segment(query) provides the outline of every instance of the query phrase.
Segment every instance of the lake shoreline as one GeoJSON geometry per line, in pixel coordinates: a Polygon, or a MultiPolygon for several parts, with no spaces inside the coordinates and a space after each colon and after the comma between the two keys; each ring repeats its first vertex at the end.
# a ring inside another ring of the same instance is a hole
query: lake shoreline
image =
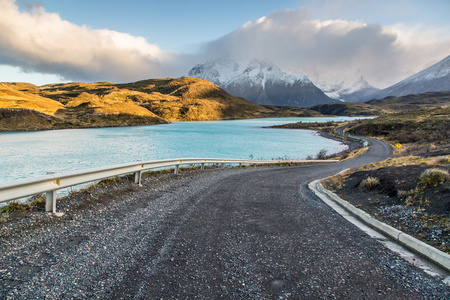
{"type": "Polygon", "coordinates": [[[353,140],[346,139],[343,137],[334,136],[325,131],[321,130],[317,130],[311,129],[315,131],[322,137],[336,141],[338,141],[348,146],[350,148],[347,150],[351,151],[362,148],[363,147],[361,143],[361,142],[353,140]]]}
{"type": "Polygon", "coordinates": [[[3,171],[0,181],[7,181],[44,175],[48,172],[60,172],[93,168],[136,161],[156,160],[183,157],[217,157],[227,159],[244,159],[251,156],[259,159],[268,160],[279,157],[286,157],[292,160],[304,159],[309,156],[314,156],[324,148],[330,154],[341,152],[347,148],[342,141],[325,135],[310,131],[282,131],[263,127],[304,120],[325,122],[345,120],[342,118],[315,119],[291,118],[265,118],[261,119],[233,120],[206,122],[176,122],[162,126],[143,126],[77,129],[54,130],[31,132],[14,132],[0,133],[1,144],[0,155],[4,159],[0,165],[3,171]],[[23,164],[26,157],[27,163],[23,164]]]}
{"type": "Polygon", "coordinates": [[[354,150],[362,148],[363,146],[361,142],[353,140],[347,139],[341,136],[333,135],[324,130],[311,128],[312,129],[304,128],[291,128],[285,127],[287,128],[277,127],[272,126],[270,127],[263,127],[266,128],[287,129],[294,130],[307,130],[315,132],[318,135],[324,138],[335,141],[340,142],[348,146],[348,151],[354,151],[354,150]]]}
{"type": "MultiPolygon", "coordinates": [[[[156,123],[146,124],[106,125],[102,126],[96,125],[89,126],[81,125],[67,124],[67,126],[56,127],[56,126],[45,128],[30,127],[26,129],[19,129],[5,130],[4,128],[0,128],[0,134],[5,133],[37,132],[46,131],[52,131],[72,129],[92,129],[115,128],[125,128],[132,127],[151,126],[166,125],[176,123],[196,122],[200,123],[211,122],[230,121],[262,119],[285,118],[330,118],[334,116],[322,115],[324,116],[308,116],[299,115],[297,116],[285,116],[287,117],[271,116],[263,117],[259,116],[242,118],[224,118],[220,119],[200,120],[178,120],[174,121],[164,120],[167,122],[160,122],[156,123]]],[[[359,116],[363,118],[367,116],[365,116],[359,116]]]]}

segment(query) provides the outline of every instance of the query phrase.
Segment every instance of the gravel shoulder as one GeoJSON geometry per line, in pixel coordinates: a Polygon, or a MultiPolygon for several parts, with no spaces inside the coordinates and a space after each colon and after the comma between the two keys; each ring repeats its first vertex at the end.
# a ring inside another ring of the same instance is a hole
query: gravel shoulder
{"type": "Polygon", "coordinates": [[[319,199],[306,186],[313,180],[325,177],[352,166],[386,158],[390,153],[381,151],[383,144],[374,144],[374,148],[362,156],[342,163],[284,167],[233,168],[183,171],[180,175],[166,174],[144,178],[141,188],[127,179],[73,195],[58,202],[58,210],[65,212],[65,216],[59,218],[37,211],[16,212],[10,214],[10,220],[1,224],[0,299],[59,299],[192,298],[209,299],[213,298],[286,299],[294,298],[445,299],[450,297],[450,289],[442,282],[442,278],[430,276],[407,262],[347,222],[319,199]]]}

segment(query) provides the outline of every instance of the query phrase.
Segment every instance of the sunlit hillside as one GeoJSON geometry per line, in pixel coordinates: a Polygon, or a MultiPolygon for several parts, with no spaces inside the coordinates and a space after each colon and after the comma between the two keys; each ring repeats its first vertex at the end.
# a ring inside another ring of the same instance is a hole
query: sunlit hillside
{"type": "Polygon", "coordinates": [[[143,97],[139,99],[141,105],[156,113],[159,116],[172,121],[183,120],[213,120],[242,118],[263,117],[267,114],[272,113],[272,109],[255,104],[242,98],[234,97],[210,82],[206,80],[191,78],[181,78],[179,79],[161,79],[147,80],[129,84],[119,85],[119,87],[146,93],[147,97],[143,97]]]}
{"type": "Polygon", "coordinates": [[[54,115],[59,109],[64,109],[64,105],[57,101],[37,95],[30,91],[37,91],[39,88],[31,84],[17,83],[19,84],[11,83],[0,83],[0,108],[8,108],[15,109],[20,108],[33,110],[44,113],[50,115],[54,115]],[[22,89],[27,91],[21,91],[22,89]]]}
{"type": "Polygon", "coordinates": [[[24,83],[3,83],[0,87],[0,109],[8,109],[8,113],[4,112],[0,121],[0,130],[26,130],[28,125],[30,130],[56,128],[98,127],[144,125],[159,124],[175,121],[198,121],[249,118],[266,117],[318,115],[320,114],[292,107],[271,107],[261,106],[241,98],[232,96],[207,80],[192,78],[169,79],[153,79],[124,84],[116,84],[107,82],[54,84],[40,86],[24,83]],[[39,115],[34,114],[30,120],[39,119],[39,122],[26,121],[24,109],[45,114],[39,115]],[[14,127],[20,118],[23,122],[19,129],[14,127]],[[52,121],[44,121],[46,115],[53,117],[52,121]]]}

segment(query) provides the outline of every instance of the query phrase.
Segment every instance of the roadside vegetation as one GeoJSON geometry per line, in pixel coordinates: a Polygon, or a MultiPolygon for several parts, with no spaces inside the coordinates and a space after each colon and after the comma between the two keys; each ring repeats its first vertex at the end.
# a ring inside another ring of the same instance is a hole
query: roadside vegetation
{"type": "Polygon", "coordinates": [[[354,170],[350,170],[343,174],[326,179],[322,183],[327,189],[331,190],[344,199],[382,221],[419,239],[443,251],[450,253],[450,179],[449,172],[450,168],[448,164],[438,164],[429,159],[416,164],[389,165],[388,160],[383,167],[375,168],[361,168],[354,170]]]}
{"type": "Polygon", "coordinates": [[[450,106],[426,110],[409,111],[404,113],[389,114],[370,120],[362,120],[357,122],[346,131],[349,133],[357,135],[370,136],[382,139],[390,143],[394,146],[400,143],[400,148],[396,148],[396,156],[401,157],[409,155],[417,155],[423,157],[438,156],[445,155],[450,153],[450,106]]]}
{"type": "Polygon", "coordinates": [[[443,251],[450,253],[450,178],[449,174],[450,166],[450,106],[439,107],[439,108],[411,110],[401,113],[387,114],[371,120],[361,120],[349,125],[347,132],[352,134],[370,136],[381,139],[391,144],[394,150],[394,156],[388,160],[365,165],[342,174],[323,181],[324,186],[333,191],[346,200],[384,222],[413,236],[443,251]]]}

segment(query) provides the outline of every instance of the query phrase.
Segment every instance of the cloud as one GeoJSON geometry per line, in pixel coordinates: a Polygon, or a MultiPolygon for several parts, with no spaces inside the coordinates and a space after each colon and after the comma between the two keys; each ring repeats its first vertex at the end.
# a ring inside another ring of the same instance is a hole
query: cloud
{"type": "Polygon", "coordinates": [[[121,82],[154,77],[163,77],[174,71],[177,66],[178,58],[176,54],[160,50],[158,46],[147,42],[143,37],[138,37],[125,33],[109,30],[95,30],[85,26],[80,26],[61,19],[58,14],[46,12],[41,2],[35,2],[25,6],[29,11],[21,12],[14,0],[0,0],[0,64],[6,64],[20,67],[26,71],[53,74],[58,74],[68,80],[83,80],[87,81],[106,80],[121,82]]]}
{"type": "Polygon", "coordinates": [[[145,38],[106,29],[100,30],[78,25],[62,19],[58,14],[46,12],[44,4],[38,1],[24,3],[26,11],[21,11],[15,0],[0,0],[0,64],[18,67],[25,71],[57,75],[68,81],[100,81],[129,82],[146,78],[173,77],[184,75],[196,64],[220,57],[246,59],[269,59],[286,72],[305,73],[311,77],[315,74],[326,73],[326,78],[343,76],[347,73],[359,72],[373,85],[382,88],[397,82],[427,67],[450,54],[450,30],[445,28],[440,30],[422,27],[409,28],[401,24],[389,27],[373,23],[335,19],[324,21],[314,19],[308,9],[277,11],[252,22],[248,22],[227,35],[205,44],[199,53],[191,54],[162,51],[157,45],[149,43],[145,38]]]}
{"type": "Polygon", "coordinates": [[[372,84],[379,87],[384,87],[399,81],[412,74],[449,55],[450,43],[450,37],[443,38],[438,34],[430,34],[430,29],[421,28],[407,29],[401,26],[389,27],[383,27],[378,24],[367,24],[361,21],[332,20],[320,21],[312,18],[309,10],[301,8],[296,10],[290,10],[278,11],[252,22],[248,22],[236,30],[225,36],[208,44],[206,48],[206,56],[210,59],[217,57],[229,57],[269,59],[286,71],[295,72],[304,72],[308,75],[319,72],[330,73],[336,75],[355,72],[360,72],[372,84]]]}

